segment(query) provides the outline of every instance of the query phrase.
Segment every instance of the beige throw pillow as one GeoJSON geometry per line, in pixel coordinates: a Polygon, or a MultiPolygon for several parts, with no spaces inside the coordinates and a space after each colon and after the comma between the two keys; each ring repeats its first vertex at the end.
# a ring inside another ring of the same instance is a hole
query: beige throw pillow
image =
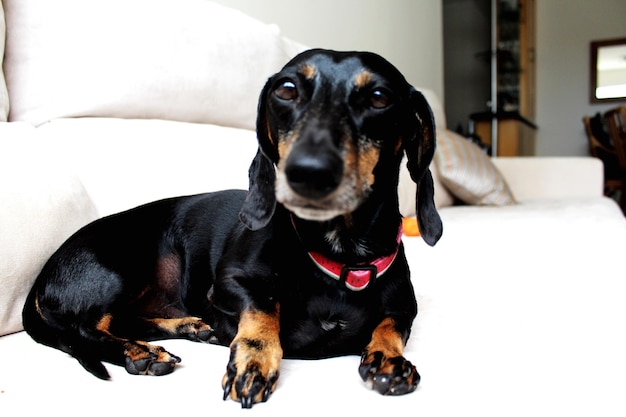
{"type": "Polygon", "coordinates": [[[2,199],[0,206],[0,297],[0,335],[22,330],[22,308],[27,295],[36,277],[51,254],[77,229],[97,218],[97,212],[88,194],[78,178],[68,172],[54,160],[49,160],[48,155],[37,152],[41,148],[38,140],[34,139],[32,133],[35,129],[31,126],[19,123],[0,124],[0,139],[0,195],[2,199]]]}
{"type": "Polygon", "coordinates": [[[506,182],[487,154],[476,145],[465,138],[449,130],[439,129],[437,135],[437,149],[435,155],[435,161],[438,171],[440,180],[449,191],[464,203],[474,205],[503,205],[514,204],[515,200],[506,182]]]}

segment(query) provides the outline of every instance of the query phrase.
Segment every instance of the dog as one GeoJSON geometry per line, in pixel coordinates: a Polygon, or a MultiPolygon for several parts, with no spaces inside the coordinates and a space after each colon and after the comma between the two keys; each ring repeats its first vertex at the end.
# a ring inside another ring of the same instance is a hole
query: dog
{"type": "Polygon", "coordinates": [[[163,375],[172,372],[181,358],[148,341],[167,338],[181,338],[230,346],[230,357],[222,383],[224,399],[232,398],[246,408],[267,400],[276,387],[282,358],[324,358],[342,355],[362,355],[358,371],[367,386],[387,396],[414,392],[421,377],[414,366],[402,353],[418,309],[402,244],[397,192],[399,170],[404,153],[412,179],[417,183],[416,207],[420,234],[429,245],[435,245],[444,230],[433,200],[433,182],[429,167],[435,148],[435,130],[432,112],[423,95],[411,86],[394,66],[378,55],[367,52],[342,52],[316,49],[300,53],[267,81],[260,94],[257,122],[258,151],[249,168],[249,190],[232,190],[160,200],[94,221],[71,236],[48,260],[31,289],[23,311],[24,328],[35,341],[64,351],[76,358],[85,369],[101,379],[110,378],[103,362],[123,366],[131,374],[163,375]]]}

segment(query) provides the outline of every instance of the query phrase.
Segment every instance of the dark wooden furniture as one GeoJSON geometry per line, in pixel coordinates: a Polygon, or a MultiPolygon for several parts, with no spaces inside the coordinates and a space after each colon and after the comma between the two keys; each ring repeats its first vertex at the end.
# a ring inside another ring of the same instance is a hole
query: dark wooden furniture
{"type": "Polygon", "coordinates": [[[621,106],[611,109],[605,112],[604,117],[608,131],[609,136],[617,159],[619,170],[619,177],[622,182],[621,195],[619,201],[623,211],[626,215],[626,105],[621,105],[621,106]]]}
{"type": "Polygon", "coordinates": [[[626,105],[608,111],[603,115],[599,113],[593,116],[582,117],[589,145],[589,153],[603,162],[604,168],[604,195],[617,199],[622,209],[626,214],[626,105]]]}

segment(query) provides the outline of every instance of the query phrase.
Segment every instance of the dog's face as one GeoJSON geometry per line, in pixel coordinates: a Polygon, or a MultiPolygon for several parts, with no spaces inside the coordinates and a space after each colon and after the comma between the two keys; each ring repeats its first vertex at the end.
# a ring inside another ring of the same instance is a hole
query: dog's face
{"type": "Polygon", "coordinates": [[[364,58],[350,55],[333,55],[316,53],[288,66],[271,80],[268,90],[266,109],[269,118],[277,122],[267,125],[269,142],[276,145],[278,153],[276,187],[276,199],[301,218],[322,221],[354,211],[368,197],[376,180],[375,169],[381,161],[381,152],[388,150],[401,154],[401,127],[396,121],[400,119],[403,105],[408,100],[406,83],[395,74],[381,76],[387,67],[375,68],[380,62],[364,62],[364,58]]]}
{"type": "MultiPolygon", "coordinates": [[[[251,168],[251,198],[256,206],[268,205],[267,209],[273,211],[273,204],[277,201],[299,217],[309,220],[324,221],[353,212],[364,202],[376,187],[397,187],[398,168],[404,152],[409,156],[409,169],[418,184],[427,172],[431,190],[421,199],[432,201],[432,182],[428,168],[434,149],[434,129],[431,112],[422,95],[410,86],[398,70],[380,56],[370,53],[340,52],[321,50],[311,50],[298,55],[279,72],[269,79],[261,94],[257,124],[260,151],[251,168]],[[265,185],[271,185],[272,189],[260,189],[265,185]]],[[[257,228],[271,212],[262,215],[246,213],[246,204],[241,216],[250,227],[257,228]]]]}

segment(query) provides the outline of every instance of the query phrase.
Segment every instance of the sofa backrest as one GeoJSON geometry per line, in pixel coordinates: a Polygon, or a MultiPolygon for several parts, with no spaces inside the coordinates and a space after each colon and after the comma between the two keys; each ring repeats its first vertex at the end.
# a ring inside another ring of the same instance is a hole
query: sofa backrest
{"type": "Polygon", "coordinates": [[[54,0],[3,0],[7,31],[4,69],[11,107],[8,119],[39,125],[55,118],[84,116],[134,118],[155,118],[249,128],[254,128],[258,95],[267,78],[300,50],[301,46],[282,37],[278,28],[258,21],[236,10],[205,0],[54,0]]]}
{"type": "MultiPolygon", "coordinates": [[[[282,36],[276,25],[268,25],[238,11],[207,0],[54,0],[3,0],[4,14],[0,3],[0,65],[4,56],[4,73],[0,72],[0,121],[23,121],[37,126],[50,120],[67,117],[95,117],[150,118],[215,124],[243,128],[254,128],[258,95],[267,78],[305,47],[282,36]],[[6,24],[6,50],[2,52],[5,20],[6,24]]],[[[445,117],[440,101],[431,90],[422,90],[433,107],[438,127],[445,127],[445,117]]]]}

